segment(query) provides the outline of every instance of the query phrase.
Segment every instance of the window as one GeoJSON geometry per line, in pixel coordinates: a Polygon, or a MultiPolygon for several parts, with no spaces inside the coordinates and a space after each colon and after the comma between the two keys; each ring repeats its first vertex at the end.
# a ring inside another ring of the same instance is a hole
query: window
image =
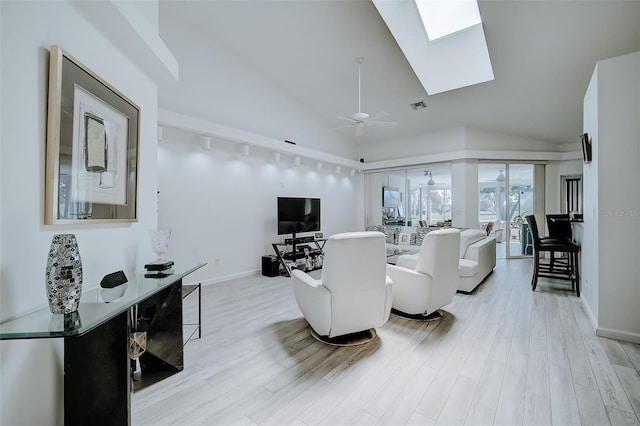
{"type": "Polygon", "coordinates": [[[418,226],[420,221],[425,221],[430,225],[435,226],[439,223],[452,219],[451,167],[447,165],[438,165],[434,166],[423,166],[416,168],[386,171],[382,172],[368,173],[365,180],[368,197],[366,212],[366,225],[391,224],[410,226],[418,226]],[[398,206],[391,206],[385,204],[385,190],[398,190],[398,206]]]}
{"type": "Polygon", "coordinates": [[[449,165],[443,166],[427,166],[416,169],[409,169],[407,172],[407,178],[410,186],[412,221],[415,225],[421,220],[426,221],[427,224],[435,226],[439,223],[452,219],[452,212],[451,169],[449,165]]]}

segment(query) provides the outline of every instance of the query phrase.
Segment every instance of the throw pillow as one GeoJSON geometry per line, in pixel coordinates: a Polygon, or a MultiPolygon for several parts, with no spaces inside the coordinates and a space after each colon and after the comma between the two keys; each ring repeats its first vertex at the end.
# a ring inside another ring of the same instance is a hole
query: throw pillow
{"type": "Polygon", "coordinates": [[[397,229],[398,228],[394,227],[387,226],[384,231],[386,238],[386,242],[389,243],[395,243],[395,236],[397,229]]]}
{"type": "Polygon", "coordinates": [[[423,242],[425,236],[426,236],[430,229],[427,227],[420,227],[416,229],[415,240],[415,245],[421,246],[423,242]]]}

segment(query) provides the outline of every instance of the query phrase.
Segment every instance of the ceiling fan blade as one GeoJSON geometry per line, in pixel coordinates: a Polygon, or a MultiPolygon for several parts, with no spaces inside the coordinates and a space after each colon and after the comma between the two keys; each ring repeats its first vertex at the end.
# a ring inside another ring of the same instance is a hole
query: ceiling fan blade
{"type": "Polygon", "coordinates": [[[372,121],[367,121],[366,123],[368,126],[382,128],[393,128],[397,127],[397,123],[396,122],[392,122],[372,121]]]}
{"type": "Polygon", "coordinates": [[[369,121],[376,121],[389,115],[388,113],[384,111],[381,111],[377,113],[370,116],[368,120],[369,121]]]}
{"type": "Polygon", "coordinates": [[[341,116],[338,116],[335,118],[348,121],[352,123],[356,123],[354,122],[356,121],[351,118],[349,118],[341,116]]]}
{"type": "Polygon", "coordinates": [[[350,123],[352,124],[348,124],[340,126],[333,128],[333,130],[340,130],[340,129],[353,127],[356,124],[354,123],[350,123]]]}
{"type": "Polygon", "coordinates": [[[362,136],[364,133],[364,123],[357,123],[356,126],[356,136],[362,136]]]}

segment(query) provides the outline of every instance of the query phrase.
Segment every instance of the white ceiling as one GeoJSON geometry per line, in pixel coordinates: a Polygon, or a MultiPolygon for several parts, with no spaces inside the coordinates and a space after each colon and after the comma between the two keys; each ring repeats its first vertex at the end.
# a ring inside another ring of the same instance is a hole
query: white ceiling
{"type": "MultiPolygon", "coordinates": [[[[396,129],[367,128],[364,136],[357,138],[351,128],[336,131],[356,142],[396,140],[451,128],[465,126],[507,133],[560,144],[575,143],[582,130],[582,101],[596,61],[640,50],[640,0],[622,1],[540,1],[478,1],[495,77],[494,81],[431,96],[426,93],[370,0],[322,1],[303,0],[277,1],[160,1],[160,35],[172,51],[178,45],[176,28],[211,42],[192,47],[215,62],[217,44],[235,53],[241,60],[319,120],[329,130],[344,124],[334,116],[348,116],[357,111],[357,56],[365,57],[362,69],[362,109],[371,114],[384,110],[390,115],[383,120],[399,122],[396,129]],[[419,111],[413,111],[409,105],[423,99],[429,108],[419,111]],[[163,27],[173,31],[164,34],[163,27]]],[[[172,111],[176,102],[175,93],[168,95],[161,86],[159,92],[159,105],[172,111]]],[[[202,111],[203,118],[218,119],[202,111]]],[[[181,53],[173,51],[179,61],[181,53]]]]}

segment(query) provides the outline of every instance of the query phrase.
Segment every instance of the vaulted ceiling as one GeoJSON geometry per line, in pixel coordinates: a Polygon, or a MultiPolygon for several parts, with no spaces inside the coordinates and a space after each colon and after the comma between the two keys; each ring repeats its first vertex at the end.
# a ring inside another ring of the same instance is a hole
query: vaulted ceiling
{"type": "MultiPolygon", "coordinates": [[[[495,77],[493,81],[430,96],[424,90],[371,0],[323,1],[304,0],[268,1],[160,1],[160,34],[171,49],[185,49],[177,40],[180,31],[193,34],[205,42],[192,48],[215,63],[216,46],[222,46],[310,114],[329,130],[345,124],[335,116],[349,116],[358,110],[356,57],[362,57],[362,110],[372,114],[385,110],[389,115],[383,120],[396,121],[398,126],[392,129],[367,127],[364,135],[357,139],[353,128],[331,130],[354,142],[399,140],[450,128],[469,127],[511,134],[559,144],[574,143],[582,130],[582,104],[585,91],[597,61],[640,50],[640,0],[622,1],[536,1],[479,0],[479,6],[495,77]],[[409,104],[423,100],[427,105],[426,109],[414,111],[409,104]]],[[[159,100],[161,107],[175,110],[180,93],[160,87],[159,100]]],[[[214,121],[220,118],[202,111],[201,115],[214,121]]],[[[173,51],[179,61],[182,52],[173,51]]],[[[208,84],[205,79],[197,84],[208,84]]]]}

